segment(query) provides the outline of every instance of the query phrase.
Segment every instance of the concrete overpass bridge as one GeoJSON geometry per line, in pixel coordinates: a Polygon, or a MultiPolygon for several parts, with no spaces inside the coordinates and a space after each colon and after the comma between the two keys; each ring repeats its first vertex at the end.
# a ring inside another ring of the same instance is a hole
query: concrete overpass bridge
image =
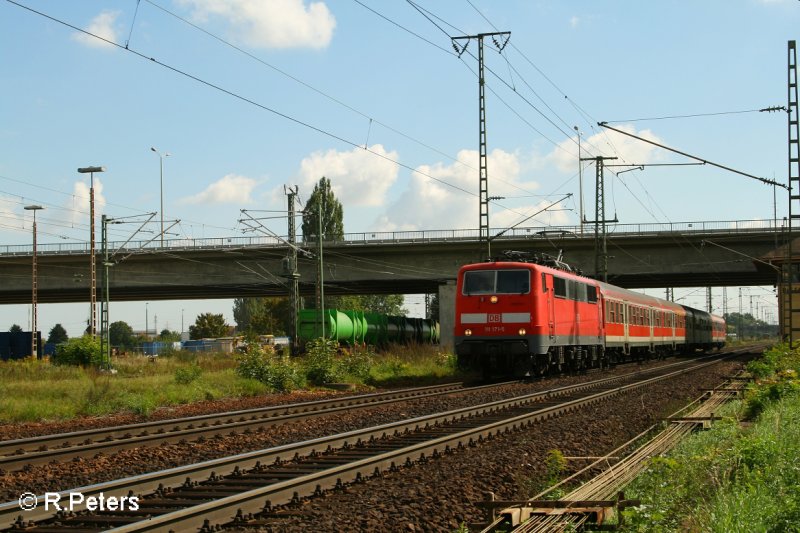
{"type": "MultiPolygon", "coordinates": [[[[628,288],[710,286],[769,285],[776,283],[777,269],[756,260],[775,250],[782,243],[781,229],[768,220],[608,225],[609,282],[628,288]]],[[[229,298],[288,294],[283,262],[290,249],[278,239],[267,237],[235,237],[216,239],[168,240],[161,243],[129,243],[114,254],[108,281],[111,301],[229,298]]],[[[460,265],[485,259],[475,230],[442,230],[434,231],[349,233],[341,242],[323,242],[325,294],[401,294],[432,293],[453,282],[460,265]]],[[[59,243],[38,245],[38,302],[45,303],[88,301],[90,292],[89,243],[59,243]]],[[[579,227],[517,228],[492,241],[493,254],[514,250],[563,255],[563,260],[590,275],[594,272],[594,235],[592,226],[585,226],[582,233],[579,227]]],[[[31,303],[31,246],[0,246],[3,275],[0,279],[0,304],[31,303]]],[[[313,295],[316,275],[316,259],[300,257],[298,266],[302,294],[313,295]]],[[[103,275],[102,255],[97,253],[97,295],[100,300],[103,275]]],[[[116,250],[121,243],[109,243],[109,250],[116,250]]],[[[313,245],[302,242],[301,247],[312,249],[313,245]]]]}

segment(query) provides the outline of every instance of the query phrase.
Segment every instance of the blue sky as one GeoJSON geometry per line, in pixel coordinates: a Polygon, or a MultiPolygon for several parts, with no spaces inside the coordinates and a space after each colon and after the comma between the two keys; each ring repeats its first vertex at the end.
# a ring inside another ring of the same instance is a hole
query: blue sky
{"type": "MultiPolygon", "coordinates": [[[[448,36],[510,30],[511,39],[501,54],[486,40],[489,194],[504,197],[491,205],[491,227],[507,228],[570,192],[574,196],[528,222],[534,226],[572,225],[578,222],[577,127],[581,130],[583,155],[617,156],[624,163],[686,163],[687,159],[595,126],[599,120],[703,158],[765,178],[786,182],[786,114],[752,111],[786,104],[787,40],[796,39],[800,8],[796,0],[548,1],[429,0],[401,1],[214,0],[102,1],[20,0],[20,4],[114,42],[115,46],[6,1],[0,2],[0,47],[3,51],[0,133],[0,244],[30,244],[31,220],[23,205],[40,204],[47,208],[37,215],[40,243],[88,242],[88,180],[75,169],[100,164],[108,170],[94,178],[98,213],[124,217],[160,210],[159,157],[150,148],[164,152],[164,217],[181,220],[168,238],[194,239],[243,235],[240,210],[285,210],[284,184],[297,185],[304,200],[322,175],[329,177],[345,211],[345,232],[464,228],[478,226],[476,41],[458,58],[448,36]]],[[[707,166],[678,166],[606,175],[607,215],[616,214],[621,223],[772,219],[773,189],[757,181],[707,166]]],[[[179,329],[182,308],[187,326],[200,311],[222,312],[232,322],[230,300],[210,302],[150,302],[148,315],[158,315],[159,328],[179,329]]],[[[58,321],[74,336],[82,330],[88,305],[40,305],[38,322],[45,333],[58,321]]],[[[111,320],[127,320],[135,329],[144,329],[144,303],[113,304],[111,320]]],[[[26,324],[29,305],[0,308],[0,322],[26,324]]],[[[593,167],[584,179],[586,218],[593,219],[593,167]]],[[[778,218],[786,215],[786,194],[778,192],[778,218]]],[[[131,232],[119,225],[110,238],[125,241],[131,232]]],[[[267,223],[277,234],[286,234],[285,220],[267,223]]],[[[691,305],[705,305],[703,291],[691,305]]]]}

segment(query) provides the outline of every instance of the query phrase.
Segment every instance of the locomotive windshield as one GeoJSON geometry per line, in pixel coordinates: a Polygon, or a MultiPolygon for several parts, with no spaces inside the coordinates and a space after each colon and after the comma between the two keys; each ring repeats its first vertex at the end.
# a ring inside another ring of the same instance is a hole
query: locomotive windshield
{"type": "Polygon", "coordinates": [[[525,270],[478,270],[474,271],[468,271],[464,273],[463,294],[468,295],[499,294],[524,294],[529,292],[530,288],[530,282],[529,271],[525,270]]]}

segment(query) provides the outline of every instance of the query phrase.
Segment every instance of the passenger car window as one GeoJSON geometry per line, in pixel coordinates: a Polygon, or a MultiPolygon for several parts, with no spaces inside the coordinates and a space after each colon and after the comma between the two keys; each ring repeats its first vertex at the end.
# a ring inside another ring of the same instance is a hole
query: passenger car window
{"type": "Polygon", "coordinates": [[[596,303],[597,301],[597,288],[593,286],[587,286],[587,299],[589,303],[596,303]]]}

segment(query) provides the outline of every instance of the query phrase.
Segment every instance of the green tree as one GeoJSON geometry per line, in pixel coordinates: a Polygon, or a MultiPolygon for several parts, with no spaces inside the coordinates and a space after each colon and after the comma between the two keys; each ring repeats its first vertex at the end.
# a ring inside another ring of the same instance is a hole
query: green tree
{"type": "Polygon", "coordinates": [[[436,293],[431,296],[429,305],[428,314],[427,318],[433,319],[434,320],[439,321],[440,308],[439,301],[439,297],[436,293]]]}
{"type": "Polygon", "coordinates": [[[214,338],[226,336],[230,327],[226,324],[222,314],[204,313],[197,317],[194,325],[189,326],[190,339],[214,338]]]}
{"type": "Polygon", "coordinates": [[[117,321],[109,325],[109,341],[111,345],[125,349],[134,347],[137,343],[131,326],[123,321],[117,321]]]}
{"type": "Polygon", "coordinates": [[[104,360],[100,350],[100,343],[99,339],[90,335],[85,335],[81,337],[70,339],[56,348],[56,352],[53,358],[53,362],[57,364],[62,364],[86,366],[100,366],[104,360]]]}
{"type": "Polygon", "coordinates": [[[750,313],[743,313],[733,312],[723,315],[729,331],[735,331],[740,339],[755,337],[763,337],[774,336],[778,334],[778,325],[773,325],[756,318],[750,313]]]}
{"type": "Polygon", "coordinates": [[[323,176],[315,186],[305,206],[303,213],[302,232],[304,241],[316,241],[319,230],[319,213],[321,207],[322,215],[322,234],[323,240],[342,240],[344,235],[343,218],[343,209],[341,204],[336,198],[332,190],[330,180],[323,176]]]}
{"type": "Polygon", "coordinates": [[[334,297],[336,305],[333,306],[326,302],[326,307],[329,308],[335,307],[343,310],[352,310],[377,313],[396,316],[407,316],[408,310],[403,307],[404,299],[404,295],[361,295],[359,296],[348,296],[334,297]]]}
{"type": "Polygon", "coordinates": [[[9,329],[9,332],[12,333],[19,333],[23,331],[21,327],[17,324],[13,324],[9,329]]]}
{"type": "Polygon", "coordinates": [[[255,298],[238,298],[234,300],[233,314],[239,331],[254,334],[262,334],[285,335],[291,328],[291,310],[288,298],[274,297],[259,297],[255,298]]]}
{"type": "Polygon", "coordinates": [[[171,331],[165,328],[159,334],[157,338],[158,341],[167,342],[175,342],[180,341],[180,333],[175,331],[171,331]]]}
{"type": "MultiPolygon", "coordinates": [[[[307,202],[303,211],[302,232],[304,241],[312,243],[318,241],[320,210],[322,215],[322,241],[329,241],[341,240],[344,236],[343,217],[343,209],[341,203],[336,199],[329,179],[322,177],[315,186],[307,202]]],[[[325,297],[325,308],[340,308],[338,297],[325,297]]],[[[305,299],[306,307],[314,310],[317,306],[314,297],[305,299]]]]}
{"type": "Polygon", "coordinates": [[[51,329],[48,336],[47,343],[58,344],[68,341],[68,335],[64,327],[60,323],[56,323],[51,329]]]}

